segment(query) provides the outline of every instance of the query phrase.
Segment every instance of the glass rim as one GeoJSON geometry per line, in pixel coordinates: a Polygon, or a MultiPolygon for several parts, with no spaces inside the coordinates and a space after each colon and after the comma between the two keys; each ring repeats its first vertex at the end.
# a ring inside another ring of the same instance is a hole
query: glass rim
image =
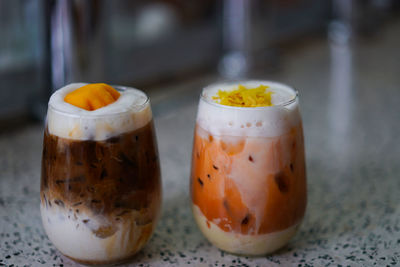
{"type": "MultiPolygon", "coordinates": [[[[91,113],[79,114],[73,113],[59,109],[50,104],[50,100],[49,99],[48,105],[48,109],[50,109],[53,111],[68,117],[79,117],[94,118],[98,118],[112,116],[123,114],[125,114],[131,112],[130,108],[137,107],[144,107],[148,104],[149,104],[150,100],[149,96],[146,93],[139,89],[133,87],[117,85],[109,85],[112,87],[117,90],[117,91],[122,92],[126,90],[135,90],[141,93],[145,96],[145,99],[143,103],[131,105],[129,106],[129,110],[122,111],[109,113],[105,114],[89,114],[91,113]]],[[[84,84],[91,84],[89,83],[81,83],[84,84]]],[[[88,112],[90,112],[90,111],[83,109],[84,110],[88,112]]],[[[64,87],[69,85],[68,84],[64,86],[64,87]]],[[[59,89],[57,90],[59,90],[63,88],[63,87],[59,89]]]]}
{"type": "Polygon", "coordinates": [[[242,110],[262,110],[280,107],[285,107],[290,105],[294,103],[298,100],[299,95],[298,90],[291,86],[278,82],[270,80],[241,80],[233,82],[219,82],[213,83],[203,88],[200,95],[200,99],[208,104],[214,105],[214,106],[222,108],[242,110]],[[292,98],[279,104],[270,106],[250,107],[246,107],[230,106],[221,104],[211,100],[205,96],[205,90],[208,88],[215,87],[219,85],[231,85],[233,86],[249,82],[260,82],[260,84],[264,84],[270,86],[267,84],[273,84],[278,85],[287,89],[288,89],[294,93],[292,98]]]}

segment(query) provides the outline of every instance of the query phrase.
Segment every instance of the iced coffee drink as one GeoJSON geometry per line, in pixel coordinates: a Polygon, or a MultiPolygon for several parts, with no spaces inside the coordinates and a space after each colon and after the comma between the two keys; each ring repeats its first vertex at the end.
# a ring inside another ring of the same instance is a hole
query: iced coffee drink
{"type": "Polygon", "coordinates": [[[65,86],[54,93],[49,101],[44,140],[41,183],[41,211],[43,226],[49,238],[61,253],[79,262],[87,264],[109,264],[127,260],[143,247],[151,236],[159,216],[161,199],[160,167],[150,104],[146,95],[137,89],[122,87],[114,87],[104,84],[80,84],[76,83],[65,86]]]}
{"type": "Polygon", "coordinates": [[[191,187],[192,208],[195,220],[205,237],[220,249],[233,253],[247,255],[260,255],[273,252],[285,245],[296,232],[304,216],[306,205],[306,175],[302,124],[299,110],[297,93],[291,88],[283,84],[266,81],[246,81],[239,83],[226,83],[214,84],[204,89],[201,95],[197,117],[192,158],[191,187]]]}

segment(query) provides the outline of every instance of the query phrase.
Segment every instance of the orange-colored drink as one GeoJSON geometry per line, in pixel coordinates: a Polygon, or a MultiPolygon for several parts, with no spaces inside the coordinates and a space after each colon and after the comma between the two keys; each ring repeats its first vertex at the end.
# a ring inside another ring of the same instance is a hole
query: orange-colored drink
{"type": "MultiPolygon", "coordinates": [[[[273,252],[286,244],[295,233],[304,215],[306,206],[306,179],[303,134],[301,119],[298,107],[298,98],[296,92],[288,86],[266,81],[249,81],[241,83],[246,88],[254,88],[264,85],[272,96],[268,103],[263,99],[256,103],[245,92],[242,99],[249,98],[250,107],[240,101],[235,105],[234,100],[224,101],[217,98],[220,89],[229,92],[237,88],[239,84],[214,84],[204,89],[200,100],[193,146],[191,181],[191,190],[193,214],[200,229],[209,241],[221,249],[229,252],[248,255],[259,255],[273,252]],[[229,107],[226,103],[232,103],[229,107]]],[[[262,99],[259,95],[253,97],[262,99]]]]}

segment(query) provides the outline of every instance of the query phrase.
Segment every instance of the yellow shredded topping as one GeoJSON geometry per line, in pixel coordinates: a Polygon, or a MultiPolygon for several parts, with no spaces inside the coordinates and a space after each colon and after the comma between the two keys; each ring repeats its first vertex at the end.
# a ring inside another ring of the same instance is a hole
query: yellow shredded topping
{"type": "Polygon", "coordinates": [[[218,90],[217,96],[213,96],[212,99],[217,101],[217,103],[224,105],[230,106],[243,107],[254,107],[273,106],[272,102],[271,97],[273,93],[272,91],[268,90],[269,86],[261,85],[255,88],[247,88],[244,86],[239,84],[237,89],[230,91],[218,90]]]}

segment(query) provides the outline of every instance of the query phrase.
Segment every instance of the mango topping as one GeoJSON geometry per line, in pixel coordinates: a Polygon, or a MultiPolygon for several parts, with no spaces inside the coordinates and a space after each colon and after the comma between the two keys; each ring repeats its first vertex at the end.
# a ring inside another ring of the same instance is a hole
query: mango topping
{"type": "Polygon", "coordinates": [[[116,101],[120,96],[119,92],[109,85],[102,83],[95,83],[93,84],[89,84],[81,87],[69,93],[65,96],[64,101],[70,104],[75,106],[86,110],[91,111],[101,108],[110,104],[116,101]]]}
{"type": "Polygon", "coordinates": [[[268,90],[269,86],[261,85],[255,88],[247,88],[244,86],[239,84],[237,89],[230,91],[218,90],[217,96],[213,96],[212,99],[218,101],[216,102],[222,105],[241,107],[254,107],[273,106],[272,102],[271,97],[273,93],[272,91],[268,90]]]}

